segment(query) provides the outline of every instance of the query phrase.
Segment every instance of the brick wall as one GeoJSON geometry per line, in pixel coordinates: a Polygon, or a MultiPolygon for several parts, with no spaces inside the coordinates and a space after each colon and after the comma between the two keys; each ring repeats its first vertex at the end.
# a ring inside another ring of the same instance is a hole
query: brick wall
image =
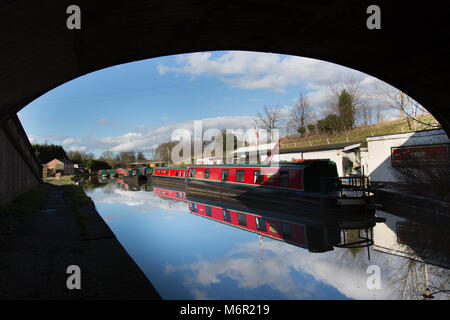
{"type": "Polygon", "coordinates": [[[41,181],[42,170],[38,160],[35,155],[27,136],[18,118],[16,114],[0,126],[0,204],[4,204],[22,193],[27,191],[38,185],[41,181]]]}

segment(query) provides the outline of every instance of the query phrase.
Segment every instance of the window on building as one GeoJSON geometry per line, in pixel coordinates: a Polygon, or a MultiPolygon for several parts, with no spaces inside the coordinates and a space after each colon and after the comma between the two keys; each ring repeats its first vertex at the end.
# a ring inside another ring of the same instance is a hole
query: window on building
{"type": "Polygon", "coordinates": [[[238,221],[239,225],[246,226],[247,226],[247,219],[245,214],[237,213],[238,221]]]}
{"type": "Polygon", "coordinates": [[[236,173],[236,182],[244,182],[245,180],[245,170],[237,170],[236,173]]]}
{"type": "Polygon", "coordinates": [[[228,181],[229,177],[229,169],[223,169],[222,172],[222,181],[228,181]]]}
{"type": "Polygon", "coordinates": [[[210,169],[205,169],[204,173],[204,177],[205,179],[209,179],[210,175],[210,169]]]}
{"type": "Polygon", "coordinates": [[[284,187],[288,187],[289,185],[289,172],[287,171],[282,171],[280,172],[279,181],[279,186],[284,187]]]}
{"type": "Polygon", "coordinates": [[[194,168],[190,168],[189,171],[189,177],[195,177],[195,169],[194,168]]]}
{"type": "Polygon", "coordinates": [[[206,215],[210,217],[212,216],[211,207],[207,206],[205,207],[206,215]]]}
{"type": "Polygon", "coordinates": [[[230,211],[226,209],[223,209],[224,220],[227,221],[231,222],[231,218],[230,211]]]}
{"type": "Polygon", "coordinates": [[[256,228],[261,231],[266,232],[267,230],[266,224],[266,220],[260,217],[257,217],[255,218],[256,222],[256,228]]]}
{"type": "Polygon", "coordinates": [[[282,232],[283,236],[287,238],[291,238],[292,234],[291,236],[291,228],[290,224],[286,223],[282,223],[282,232]]]}
{"type": "Polygon", "coordinates": [[[264,176],[261,171],[262,170],[255,170],[254,173],[253,183],[256,184],[263,184],[264,180],[264,176]]]}

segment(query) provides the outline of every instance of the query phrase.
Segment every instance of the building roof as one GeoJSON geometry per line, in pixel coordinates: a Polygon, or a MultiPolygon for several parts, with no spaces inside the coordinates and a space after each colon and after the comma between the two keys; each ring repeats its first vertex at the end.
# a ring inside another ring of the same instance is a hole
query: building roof
{"type": "Polygon", "coordinates": [[[344,143],[330,144],[313,146],[300,148],[293,148],[281,149],[279,150],[279,154],[297,153],[304,152],[324,151],[329,150],[348,150],[359,147],[361,143],[353,142],[346,142],[344,143]]]}
{"type": "Polygon", "coordinates": [[[56,158],[52,160],[47,163],[47,164],[55,160],[56,160],[65,164],[72,164],[73,166],[73,162],[67,159],[58,159],[56,158]]]}

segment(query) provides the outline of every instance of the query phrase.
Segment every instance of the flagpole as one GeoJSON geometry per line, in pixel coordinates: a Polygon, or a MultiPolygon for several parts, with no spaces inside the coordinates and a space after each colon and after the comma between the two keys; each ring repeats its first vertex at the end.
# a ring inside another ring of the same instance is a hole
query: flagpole
{"type": "Polygon", "coordinates": [[[255,126],[256,142],[256,157],[257,155],[256,160],[258,165],[260,163],[259,150],[259,136],[257,128],[257,123],[255,119],[255,126]]]}

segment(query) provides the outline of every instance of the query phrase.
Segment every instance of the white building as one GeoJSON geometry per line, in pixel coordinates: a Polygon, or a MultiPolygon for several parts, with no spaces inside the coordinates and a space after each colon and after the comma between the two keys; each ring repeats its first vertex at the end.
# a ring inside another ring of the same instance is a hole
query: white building
{"type": "Polygon", "coordinates": [[[444,130],[429,130],[417,132],[396,134],[372,137],[367,137],[368,147],[368,156],[367,160],[368,164],[368,174],[372,182],[399,182],[396,170],[392,163],[392,148],[413,147],[449,144],[449,139],[444,130]]]}
{"type": "MultiPolygon", "coordinates": [[[[279,154],[273,156],[272,161],[292,161],[300,159],[328,159],[335,162],[336,164],[339,176],[345,176],[343,161],[346,156],[352,163],[354,168],[359,167],[360,163],[359,151],[360,143],[348,142],[350,143],[343,143],[323,145],[300,148],[279,149],[279,154]]],[[[268,157],[265,155],[261,155],[261,161],[264,161],[268,157]]]]}

